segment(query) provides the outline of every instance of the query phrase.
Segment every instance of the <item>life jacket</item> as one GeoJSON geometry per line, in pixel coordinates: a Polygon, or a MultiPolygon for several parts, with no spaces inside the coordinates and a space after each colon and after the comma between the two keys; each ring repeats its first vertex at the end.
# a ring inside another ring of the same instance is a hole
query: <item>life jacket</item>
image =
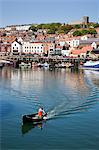
{"type": "Polygon", "coordinates": [[[42,117],[43,113],[42,111],[39,111],[38,114],[39,117],[42,117]]]}

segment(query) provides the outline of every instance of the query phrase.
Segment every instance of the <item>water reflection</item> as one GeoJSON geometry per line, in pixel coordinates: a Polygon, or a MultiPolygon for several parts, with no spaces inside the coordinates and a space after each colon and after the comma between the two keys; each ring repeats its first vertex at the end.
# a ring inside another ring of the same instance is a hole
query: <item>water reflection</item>
{"type": "Polygon", "coordinates": [[[0,133],[2,132],[1,139],[2,149],[14,149],[16,146],[16,149],[40,149],[43,145],[42,149],[53,149],[53,144],[55,149],[65,149],[63,148],[72,149],[80,149],[81,147],[89,149],[92,147],[92,143],[98,147],[99,136],[98,132],[99,124],[98,113],[99,115],[99,108],[98,104],[99,100],[99,75],[93,74],[93,72],[80,71],[76,72],[75,70],[67,69],[56,69],[51,71],[47,70],[40,69],[32,70],[22,70],[7,68],[3,68],[0,72],[0,102],[2,106],[2,110],[0,118],[1,120],[2,130],[0,133]],[[42,129],[45,124],[38,124],[36,125],[30,124],[19,126],[22,122],[22,116],[25,114],[31,114],[37,112],[39,105],[44,107],[44,109],[48,114],[50,121],[46,122],[47,128],[42,129]],[[39,127],[42,131],[42,135],[39,131],[39,127]]]}
{"type": "Polygon", "coordinates": [[[98,87],[99,87],[99,71],[85,70],[84,69],[84,73],[87,79],[91,82],[93,83],[91,84],[93,84],[98,87]]]}
{"type": "Polygon", "coordinates": [[[17,69],[3,68],[1,72],[0,73],[1,79],[3,79],[4,83],[2,83],[2,87],[11,94],[9,94],[9,99],[11,96],[18,97],[19,97],[19,100],[18,100],[20,104],[27,108],[26,110],[34,111],[32,110],[38,109],[39,104],[40,105],[44,106],[47,111],[48,109],[49,118],[55,118],[55,116],[60,116],[70,114],[81,111],[88,108],[91,105],[98,100],[98,95],[99,89],[95,87],[99,87],[99,76],[97,72],[87,71],[77,71],[69,69],[57,69],[52,71],[40,69],[39,68],[32,70],[21,70],[17,69]]]}
{"type": "Polygon", "coordinates": [[[34,124],[30,123],[25,123],[27,124],[23,124],[21,127],[21,131],[23,135],[27,133],[31,130],[36,127],[42,130],[43,128],[43,123],[38,123],[34,124]]]}

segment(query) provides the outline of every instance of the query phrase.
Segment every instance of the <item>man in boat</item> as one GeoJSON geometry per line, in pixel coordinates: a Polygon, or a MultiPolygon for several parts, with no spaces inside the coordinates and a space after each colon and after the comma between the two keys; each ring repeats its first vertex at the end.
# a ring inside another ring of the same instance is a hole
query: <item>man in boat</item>
{"type": "Polygon", "coordinates": [[[42,107],[40,107],[38,111],[38,117],[40,118],[44,118],[42,117],[46,115],[46,113],[42,107]]]}

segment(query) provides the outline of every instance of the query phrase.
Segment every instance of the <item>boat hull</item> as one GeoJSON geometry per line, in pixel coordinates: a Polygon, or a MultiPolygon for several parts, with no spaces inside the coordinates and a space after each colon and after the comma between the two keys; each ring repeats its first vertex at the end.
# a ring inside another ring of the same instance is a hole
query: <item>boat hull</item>
{"type": "Polygon", "coordinates": [[[23,118],[23,124],[29,123],[33,123],[34,124],[42,122],[44,119],[45,121],[44,117],[40,118],[38,118],[37,113],[36,114],[24,115],[23,118]]]}
{"type": "Polygon", "coordinates": [[[82,70],[83,69],[95,70],[99,70],[99,61],[94,62],[90,61],[88,62],[87,62],[82,66],[82,70]]]}

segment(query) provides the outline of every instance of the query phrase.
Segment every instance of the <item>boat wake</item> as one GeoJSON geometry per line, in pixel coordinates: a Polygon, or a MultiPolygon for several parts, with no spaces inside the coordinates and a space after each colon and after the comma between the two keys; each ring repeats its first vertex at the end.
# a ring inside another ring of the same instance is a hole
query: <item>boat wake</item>
{"type": "Polygon", "coordinates": [[[88,90],[89,88],[89,94],[88,92],[85,98],[85,96],[80,98],[79,96],[75,97],[75,95],[71,95],[71,99],[69,96],[68,98],[68,93],[66,96],[64,95],[66,99],[66,100],[62,102],[48,111],[48,115],[47,118],[49,119],[53,119],[67,116],[68,115],[72,115],[72,114],[84,112],[92,107],[98,102],[99,102],[99,88],[97,86],[93,85],[93,82],[87,78],[84,79],[87,80],[88,90]]]}
{"type": "Polygon", "coordinates": [[[60,118],[61,116],[61,118],[65,116],[70,115],[77,113],[80,113],[85,111],[90,108],[95,104],[98,102],[96,101],[99,101],[98,97],[97,99],[88,101],[84,103],[81,104],[83,105],[79,105],[74,107],[63,109],[57,109],[60,107],[58,106],[54,108],[48,112],[47,119],[51,119],[60,118]]]}

